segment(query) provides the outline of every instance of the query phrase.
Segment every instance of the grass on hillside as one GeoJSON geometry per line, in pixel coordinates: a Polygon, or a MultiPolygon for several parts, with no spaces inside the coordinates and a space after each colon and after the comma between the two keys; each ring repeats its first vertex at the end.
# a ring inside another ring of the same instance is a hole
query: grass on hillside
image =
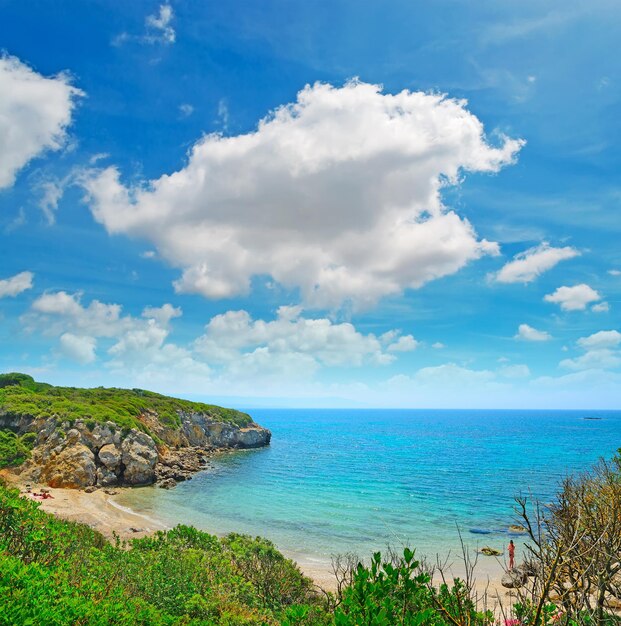
{"type": "Polygon", "coordinates": [[[37,382],[26,374],[12,373],[0,375],[0,413],[18,416],[30,416],[38,418],[56,417],[61,420],[73,421],[77,419],[90,420],[97,422],[111,421],[125,428],[137,428],[147,432],[147,427],[138,420],[138,415],[147,411],[155,411],[164,425],[174,428],[179,427],[181,423],[179,412],[203,413],[216,421],[226,422],[242,427],[248,425],[252,420],[250,416],[242,412],[213,405],[174,398],[139,389],[95,388],[90,389],[67,387],[57,387],[44,383],[37,382]]]}

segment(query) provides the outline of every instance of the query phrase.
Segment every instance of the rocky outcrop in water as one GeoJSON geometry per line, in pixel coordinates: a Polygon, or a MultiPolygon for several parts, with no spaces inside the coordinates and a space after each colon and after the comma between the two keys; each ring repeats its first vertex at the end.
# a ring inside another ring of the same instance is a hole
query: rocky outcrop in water
{"type": "Polygon", "coordinates": [[[209,456],[222,449],[256,448],[268,445],[272,436],[269,431],[253,423],[243,428],[227,423],[213,421],[207,416],[196,413],[180,414],[181,427],[169,427],[162,424],[155,412],[148,412],[139,417],[150,434],[136,429],[123,429],[113,422],[95,423],[86,420],[60,421],[54,418],[43,420],[20,416],[0,415],[0,428],[8,428],[19,434],[37,432],[37,440],[30,458],[20,470],[24,479],[53,486],[74,488],[147,485],[160,480],[169,488],[179,481],[190,479],[194,473],[206,467],[209,456]]]}

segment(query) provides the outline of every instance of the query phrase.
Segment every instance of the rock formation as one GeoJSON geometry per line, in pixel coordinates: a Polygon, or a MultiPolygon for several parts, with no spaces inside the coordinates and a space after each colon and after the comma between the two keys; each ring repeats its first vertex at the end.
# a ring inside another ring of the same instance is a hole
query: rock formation
{"type": "Polygon", "coordinates": [[[163,425],[155,412],[147,412],[139,418],[149,433],[134,428],[125,430],[113,422],[97,423],[88,420],[60,421],[52,417],[44,420],[0,414],[0,428],[9,428],[18,434],[37,432],[37,440],[30,459],[21,467],[21,473],[27,481],[45,483],[54,487],[73,488],[147,485],[161,480],[168,489],[177,481],[190,479],[192,474],[206,467],[208,456],[221,449],[254,448],[269,445],[271,432],[253,423],[241,428],[229,423],[215,421],[200,413],[180,413],[181,427],[163,425]]]}

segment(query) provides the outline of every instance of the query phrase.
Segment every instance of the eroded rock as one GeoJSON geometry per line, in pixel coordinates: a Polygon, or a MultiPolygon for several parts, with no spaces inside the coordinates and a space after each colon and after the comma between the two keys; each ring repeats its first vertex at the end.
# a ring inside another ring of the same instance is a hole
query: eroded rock
{"type": "Polygon", "coordinates": [[[130,485],[141,485],[150,484],[155,481],[155,468],[158,458],[158,453],[154,442],[152,438],[144,433],[132,430],[129,434],[123,441],[121,445],[123,470],[123,483],[130,485]]]}
{"type": "Polygon", "coordinates": [[[40,480],[52,487],[82,488],[95,484],[97,471],[94,454],[88,447],[81,443],[70,443],[64,446],[60,452],[51,454],[48,460],[41,469],[40,480]]]}
{"type": "Polygon", "coordinates": [[[103,487],[113,486],[118,484],[118,477],[115,472],[110,470],[103,466],[100,466],[97,470],[97,485],[103,487]]]}
{"type": "Polygon", "coordinates": [[[115,444],[109,443],[100,448],[98,455],[98,458],[102,465],[109,471],[114,472],[119,469],[122,457],[122,452],[115,444]]]}

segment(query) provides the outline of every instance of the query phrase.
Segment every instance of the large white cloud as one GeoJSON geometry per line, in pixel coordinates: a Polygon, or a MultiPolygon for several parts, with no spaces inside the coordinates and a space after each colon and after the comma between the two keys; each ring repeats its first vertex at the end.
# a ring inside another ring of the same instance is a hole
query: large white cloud
{"type": "Polygon", "coordinates": [[[379,298],[455,272],[473,259],[498,252],[497,244],[478,239],[472,225],[442,204],[441,187],[459,184],[463,172],[496,172],[504,165],[512,162],[523,142],[502,137],[497,147],[487,143],[481,122],[466,109],[466,103],[440,95],[405,91],[394,95],[383,94],[379,86],[352,81],[340,89],[319,83],[301,90],[296,102],[282,107],[260,122],[257,131],[233,137],[207,135],[194,145],[185,168],[135,188],[122,185],[117,168],[94,171],[84,181],[93,215],[110,232],[145,238],[156,246],[161,257],[184,271],[175,285],[178,292],[197,293],[213,299],[248,293],[252,276],[269,275],[287,288],[299,288],[306,306],[335,307],[350,299],[357,307],[372,304],[379,298]]]}
{"type": "Polygon", "coordinates": [[[601,300],[600,294],[588,285],[583,283],[572,287],[563,286],[558,288],[551,294],[545,295],[544,300],[548,302],[559,304],[562,310],[569,311],[586,309],[588,304],[601,300]]]}
{"type": "Polygon", "coordinates": [[[26,290],[32,288],[34,274],[28,271],[24,271],[6,279],[0,280],[0,298],[5,297],[14,297],[26,290]]]}
{"type": "Polygon", "coordinates": [[[571,247],[555,248],[550,246],[548,242],[544,242],[538,246],[529,249],[515,256],[513,260],[504,265],[495,275],[495,280],[504,283],[527,283],[531,282],[544,272],[552,268],[560,262],[580,255],[580,252],[571,247]]]}
{"type": "Polygon", "coordinates": [[[82,91],[72,86],[67,75],[61,74],[51,78],[47,78],[37,73],[18,59],[10,56],[0,56],[0,189],[11,186],[15,179],[17,172],[33,158],[46,150],[57,150],[62,147],[66,137],[66,129],[69,124],[77,96],[83,95],[82,91]]]}

